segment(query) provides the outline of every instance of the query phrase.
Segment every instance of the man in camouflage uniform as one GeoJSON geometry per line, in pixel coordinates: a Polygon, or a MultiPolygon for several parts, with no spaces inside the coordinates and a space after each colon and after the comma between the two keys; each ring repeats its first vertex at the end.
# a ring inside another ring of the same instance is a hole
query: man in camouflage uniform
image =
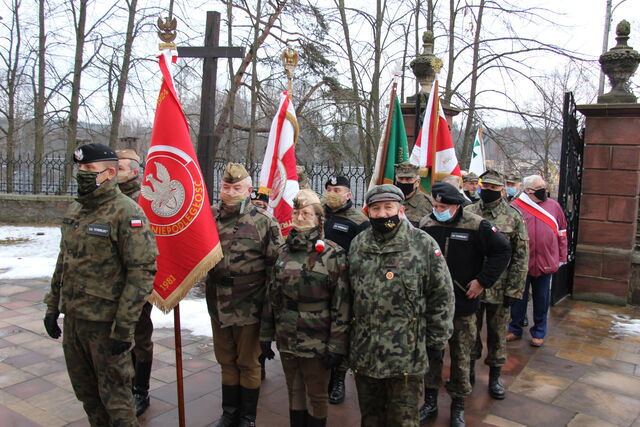
{"type": "Polygon", "coordinates": [[[251,203],[250,194],[253,189],[250,177],[243,165],[229,163],[223,173],[220,191],[221,201],[215,212],[218,231],[224,257],[208,274],[206,285],[206,299],[212,323],[215,356],[221,366],[222,380],[222,401],[223,415],[214,425],[218,427],[231,426],[254,427],[261,380],[260,366],[258,359],[261,353],[259,342],[260,317],[265,296],[265,282],[276,258],[278,247],[284,244],[278,223],[272,216],[251,203]]]}
{"type": "Polygon", "coordinates": [[[520,177],[515,174],[508,174],[505,180],[506,182],[505,192],[506,190],[507,201],[510,203],[516,198],[518,197],[521,190],[521,186],[520,177]]]}
{"type": "MultiPolygon", "coordinates": [[[[464,412],[464,399],[472,390],[469,376],[470,356],[476,341],[476,321],[475,314],[480,304],[480,296],[483,291],[492,287],[509,263],[511,251],[508,240],[485,220],[462,207],[465,198],[455,187],[446,183],[435,183],[432,189],[434,204],[433,214],[422,219],[419,227],[436,240],[442,249],[454,286],[455,300],[454,331],[449,343],[451,362],[450,380],[445,387],[452,398],[451,411],[451,426],[458,427],[465,425],[464,412]]],[[[437,397],[442,375],[442,353],[437,359],[430,359],[430,369],[425,378],[425,403],[421,410],[421,423],[437,415],[437,397]]]]}
{"type": "MultiPolygon", "coordinates": [[[[153,326],[151,318],[152,305],[147,301],[143,307],[141,314],[136,326],[135,333],[134,347],[131,353],[135,372],[133,389],[136,412],[136,416],[142,415],[150,405],[149,390],[153,356],[153,344],[152,340],[153,326]]],[[[118,186],[121,192],[137,203],[140,192],[141,181],[140,174],[140,158],[133,149],[115,150],[118,158],[118,173],[117,178],[118,186]]]]}
{"type": "Polygon", "coordinates": [[[411,222],[414,227],[418,227],[421,219],[426,215],[431,213],[433,206],[430,197],[423,193],[420,189],[420,168],[407,161],[400,164],[396,164],[396,185],[403,193],[405,199],[403,204],[405,208],[405,216],[411,222]]]}
{"type": "Polygon", "coordinates": [[[467,210],[482,217],[496,227],[509,241],[512,251],[510,264],[492,287],[483,293],[481,306],[477,316],[476,344],[471,358],[470,373],[470,380],[473,385],[475,378],[475,363],[482,355],[482,341],[480,335],[483,323],[483,318],[486,312],[487,330],[487,342],[488,354],[485,362],[490,368],[488,391],[491,396],[496,399],[505,399],[505,389],[500,381],[501,367],[506,363],[506,331],[510,316],[510,308],[517,300],[521,299],[527,275],[529,251],[528,246],[528,235],[524,220],[518,210],[508,204],[503,196],[504,178],[501,174],[493,170],[488,170],[480,176],[481,186],[480,202],[470,206],[467,210]]]}
{"type": "Polygon", "coordinates": [[[467,198],[472,202],[470,203],[475,203],[480,200],[477,193],[478,177],[475,173],[463,171],[462,173],[463,187],[464,193],[467,198]]]}
{"type": "Polygon", "coordinates": [[[429,369],[429,355],[442,352],[452,332],[452,320],[454,305],[451,278],[438,244],[427,234],[404,221],[403,192],[393,185],[386,184],[375,187],[365,195],[371,227],[359,234],[352,242],[349,257],[353,311],[349,359],[350,366],[354,371],[363,426],[388,426],[417,427],[419,422],[418,406],[425,372],[429,369]]]}
{"type": "MultiPolygon", "coordinates": [[[[324,231],[326,238],[340,245],[347,253],[354,237],[369,226],[368,218],[353,206],[352,197],[349,180],[343,176],[337,176],[329,179],[325,184],[325,203],[324,208],[325,216],[324,231]]],[[[343,402],[345,398],[345,379],[347,368],[346,363],[333,370],[329,387],[329,403],[338,404],[343,402]]]]}
{"type": "Polygon", "coordinates": [[[156,266],[155,259],[157,252],[155,239],[142,208],[119,191],[116,181],[118,158],[112,149],[101,144],[86,144],[74,152],[74,160],[78,165],[77,179],[79,196],[66,213],[62,223],[60,252],[51,283],[51,290],[45,297],[47,309],[44,321],[46,331],[54,340],[62,334],[56,320],[60,313],[64,313],[63,346],[69,376],[76,395],[82,403],[92,426],[137,426],[131,387],[133,374],[130,351],[136,325],[145,301],[152,291],[156,266]]]}
{"type": "Polygon", "coordinates": [[[339,365],[347,353],[350,313],[350,302],[347,258],[343,248],[323,236],[323,210],[318,197],[312,190],[305,189],[300,191],[294,200],[293,227],[281,249],[268,285],[268,300],[265,304],[261,326],[261,346],[266,357],[273,355],[269,345],[275,339],[280,354],[289,394],[291,427],[320,427],[326,425],[328,404],[327,399],[327,389],[332,368],[339,365]]]}

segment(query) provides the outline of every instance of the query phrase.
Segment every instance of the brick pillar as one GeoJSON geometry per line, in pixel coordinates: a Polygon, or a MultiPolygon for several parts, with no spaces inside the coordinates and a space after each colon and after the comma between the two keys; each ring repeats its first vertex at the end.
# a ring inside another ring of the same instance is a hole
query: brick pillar
{"type": "Polygon", "coordinates": [[[573,293],[574,298],[606,303],[625,304],[638,299],[634,294],[634,284],[632,280],[632,264],[636,239],[640,174],[640,104],[591,104],[576,107],[586,116],[584,164],[580,218],[573,293]]]}

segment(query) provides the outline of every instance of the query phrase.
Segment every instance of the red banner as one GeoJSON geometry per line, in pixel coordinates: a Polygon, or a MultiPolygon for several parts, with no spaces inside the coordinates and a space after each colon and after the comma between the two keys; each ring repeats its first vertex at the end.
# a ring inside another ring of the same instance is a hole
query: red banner
{"type": "Polygon", "coordinates": [[[156,112],[140,195],[138,202],[147,215],[156,238],[159,254],[157,258],[158,271],[155,277],[153,293],[149,301],[166,313],[172,310],[188,292],[194,284],[208,272],[223,256],[204,181],[191,140],[187,121],[176,94],[168,64],[169,54],[159,55],[159,64],[163,79],[157,102],[156,112]]]}

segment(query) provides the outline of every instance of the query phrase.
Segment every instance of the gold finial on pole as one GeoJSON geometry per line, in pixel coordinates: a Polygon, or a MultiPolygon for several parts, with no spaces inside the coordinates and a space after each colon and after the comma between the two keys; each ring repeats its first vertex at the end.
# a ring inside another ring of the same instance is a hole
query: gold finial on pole
{"type": "Polygon", "coordinates": [[[282,54],[283,65],[288,78],[288,95],[290,100],[292,99],[293,83],[293,74],[296,67],[298,63],[298,54],[289,44],[282,54]]]}
{"type": "Polygon", "coordinates": [[[176,45],[174,41],[177,35],[176,29],[177,27],[177,22],[176,18],[172,17],[163,18],[159,17],[157,22],[158,32],[158,36],[162,42],[159,45],[159,50],[166,50],[164,49],[174,50],[176,49],[176,45]]]}

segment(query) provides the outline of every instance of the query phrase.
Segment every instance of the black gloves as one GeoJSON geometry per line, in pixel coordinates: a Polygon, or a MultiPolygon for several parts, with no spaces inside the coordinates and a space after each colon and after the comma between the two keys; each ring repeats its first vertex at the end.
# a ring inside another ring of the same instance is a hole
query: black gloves
{"type": "Polygon", "coordinates": [[[329,352],[325,354],[324,359],[324,363],[327,369],[332,369],[337,367],[341,364],[343,359],[343,355],[330,352],[329,352]]]}
{"type": "Polygon", "coordinates": [[[275,357],[275,353],[274,352],[271,348],[271,342],[267,341],[261,341],[260,343],[260,347],[262,352],[261,357],[265,358],[266,359],[271,360],[275,357]]]}
{"type": "Polygon", "coordinates": [[[111,346],[111,355],[114,356],[119,355],[126,351],[130,348],[131,344],[130,342],[122,341],[115,339],[111,338],[110,340],[111,346]]]}
{"type": "Polygon", "coordinates": [[[519,299],[505,295],[504,297],[503,304],[504,307],[512,307],[515,303],[519,301],[519,299]]]}
{"type": "Polygon", "coordinates": [[[427,347],[427,351],[428,359],[431,360],[442,360],[444,355],[444,350],[438,350],[431,348],[427,347]]]}
{"type": "Polygon", "coordinates": [[[59,315],[51,313],[45,315],[44,320],[44,325],[47,333],[51,338],[56,339],[61,336],[61,330],[58,325],[57,320],[59,315]]]}

